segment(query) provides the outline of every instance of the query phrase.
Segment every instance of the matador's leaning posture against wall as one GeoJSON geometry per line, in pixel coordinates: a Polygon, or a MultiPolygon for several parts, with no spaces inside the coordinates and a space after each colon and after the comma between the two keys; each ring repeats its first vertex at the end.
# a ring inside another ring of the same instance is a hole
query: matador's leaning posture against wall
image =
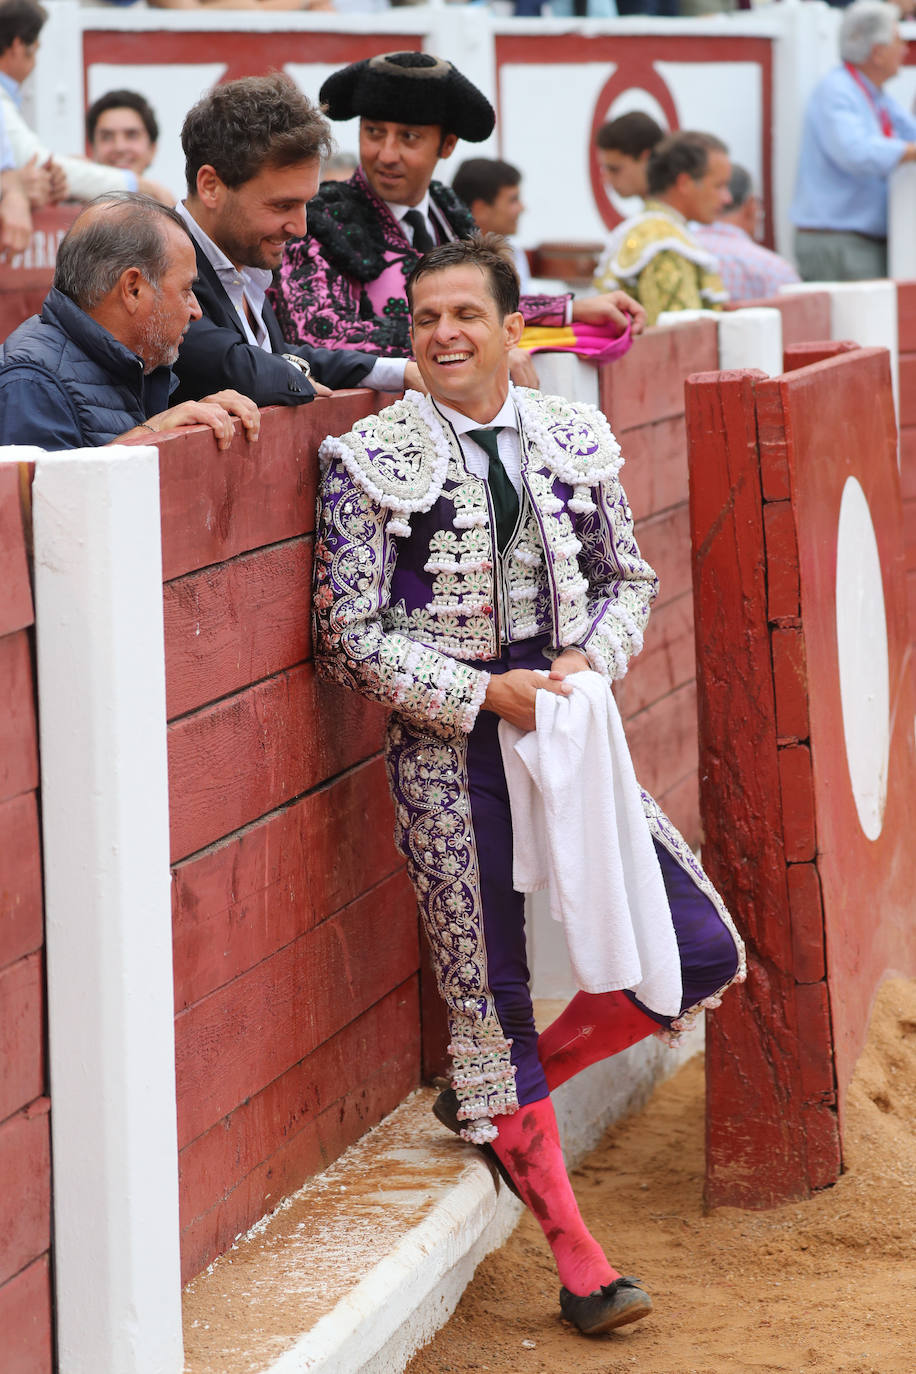
{"type": "Polygon", "coordinates": [[[630,656],[639,651],[657,580],[634,541],[631,513],[618,479],[621,453],[604,417],[594,408],[510,385],[508,358],[522,331],[517,278],[502,240],[489,236],[440,245],[420,260],[409,281],[412,347],[429,396],[415,392],[324,445],[314,593],[317,659],[328,676],[392,708],[386,746],[397,833],[419,901],[450,1023],[453,1084],[435,1104],[438,1117],[488,1154],[538,1218],[558,1264],[562,1313],[583,1333],[600,1333],[647,1315],[653,1304],[639,1282],[616,1272],[580,1216],[563,1161],[550,1091],[583,1068],[654,1033],[672,1037],[744,972],[743,948],[729,916],[686,843],[632,776],[608,682],[625,674],[630,656]],[[537,1036],[528,985],[523,896],[513,888],[513,867],[543,849],[552,854],[571,954],[583,988],[549,1029],[537,1036]],[[531,832],[524,780],[538,771],[551,811],[543,847],[531,832]],[[609,882],[594,883],[612,852],[618,857],[609,882]],[[597,843],[593,823],[614,814],[616,819],[597,843]],[[602,765],[609,740],[614,766],[602,765]]]}

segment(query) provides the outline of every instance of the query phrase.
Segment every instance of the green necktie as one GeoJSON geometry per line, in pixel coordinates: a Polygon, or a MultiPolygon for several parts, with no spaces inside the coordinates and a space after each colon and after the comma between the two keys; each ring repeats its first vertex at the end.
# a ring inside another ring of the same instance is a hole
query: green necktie
{"type": "Polygon", "coordinates": [[[515,528],[519,510],[519,501],[517,493],[498,454],[498,435],[502,427],[468,430],[467,434],[481,446],[489,456],[488,482],[496,521],[498,546],[500,553],[504,550],[515,528]]]}

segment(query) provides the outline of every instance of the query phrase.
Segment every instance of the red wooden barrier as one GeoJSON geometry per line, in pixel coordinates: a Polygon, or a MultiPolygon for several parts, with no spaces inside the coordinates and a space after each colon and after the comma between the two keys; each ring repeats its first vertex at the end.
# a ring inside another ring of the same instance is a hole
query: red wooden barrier
{"type": "Polygon", "coordinates": [[[900,456],[906,547],[907,590],[911,638],[916,642],[916,282],[897,282],[900,414],[900,456]]]}
{"type": "Polygon", "coordinates": [[[634,516],[641,551],[660,576],[660,594],[651,614],[644,648],[615,690],[640,782],[654,795],[692,844],[700,842],[693,616],[687,498],[687,451],[684,424],[684,381],[697,367],[714,368],[718,360],[717,327],[712,321],[698,321],[689,325],[649,330],[622,359],[600,371],[600,403],[620,443],[626,461],[622,478],[634,516]]]}
{"type": "Polygon", "coordinates": [[[840,1170],[843,1099],[865,1036],[875,989],[886,971],[916,972],[916,937],[910,913],[916,866],[908,826],[909,804],[916,782],[903,570],[903,535],[888,354],[872,348],[850,352],[771,380],[758,373],[721,373],[691,378],[687,400],[698,654],[704,860],[734,912],[748,942],[749,981],[709,1024],[707,1047],[707,1197],[710,1203],[762,1207],[800,1197],[835,1180],[840,1170]],[[853,577],[847,550],[838,557],[838,517],[849,478],[858,481],[876,536],[887,627],[889,761],[886,808],[878,833],[868,838],[851,783],[848,741],[877,709],[872,701],[843,725],[837,626],[853,600],[843,576],[853,577]]]}
{"type": "Polygon", "coordinates": [[[830,340],[823,340],[791,344],[784,349],[783,358],[783,372],[790,372],[859,348],[859,344],[851,340],[834,341],[830,340]]]}
{"type": "Polygon", "coordinates": [[[729,311],[753,307],[765,307],[778,309],[782,317],[783,347],[788,347],[814,340],[829,340],[831,333],[831,310],[830,297],[828,291],[813,291],[728,303],[724,308],[729,311]]]}
{"type": "Polygon", "coordinates": [[[4,1370],[11,1374],[50,1374],[52,1363],[50,1252],[51,1162],[44,1037],[43,914],[39,825],[37,799],[38,773],[37,727],[30,638],[34,619],[20,503],[20,473],[14,465],[0,465],[0,718],[0,1180],[0,1318],[4,1370]]]}
{"type": "Polygon", "coordinates": [[[71,203],[46,208],[33,213],[33,234],[27,249],[9,262],[0,263],[0,343],[23,321],[39,311],[52,282],[58,244],[83,207],[79,204],[71,203]]]}
{"type": "Polygon", "coordinates": [[[384,712],[358,697],[317,681],[311,661],[309,588],[318,445],[327,432],[341,433],[386,400],[369,392],[352,392],[302,408],[265,410],[256,446],[238,435],[229,451],[217,454],[209,429],[188,430],[162,440],[160,450],[172,854],[176,1026],[183,1272],[193,1276],[245,1229],[397,1105],[419,1080],[421,1051],[418,926],[415,903],[393,843],[393,818],[380,754],[384,712]]]}

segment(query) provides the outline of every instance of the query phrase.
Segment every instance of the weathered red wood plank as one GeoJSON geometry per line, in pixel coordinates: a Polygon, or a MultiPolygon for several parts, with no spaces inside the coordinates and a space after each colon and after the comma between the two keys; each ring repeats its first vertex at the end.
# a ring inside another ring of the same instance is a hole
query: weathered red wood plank
{"type": "Polygon", "coordinates": [[[176,868],[172,888],[175,1007],[183,1009],[287,944],[394,872],[402,864],[393,842],[394,819],[383,759],[377,757],[248,830],[232,840],[176,868]]]}
{"type": "Polygon", "coordinates": [[[664,788],[657,798],[663,810],[694,850],[701,848],[702,842],[699,802],[699,781],[697,768],[695,765],[687,776],[664,788]]]}
{"type": "Polygon", "coordinates": [[[4,1239],[0,1250],[0,1285],[48,1250],[50,1241],[50,1162],[49,1099],[40,1099],[27,1109],[9,1118],[0,1125],[0,1177],[4,1181],[0,1193],[0,1235],[4,1239]]]}
{"type": "Polygon", "coordinates": [[[13,464],[3,464],[0,468],[0,588],[2,592],[0,599],[0,635],[6,635],[32,624],[34,616],[23,529],[20,496],[20,466],[13,464]]]}
{"type": "Polygon", "coordinates": [[[183,1146],[317,1048],[319,1044],[417,971],[419,957],[415,897],[404,872],[399,872],[335,916],[176,1017],[176,1068],[178,1088],[179,1143],[183,1146]]]}
{"type": "Polygon", "coordinates": [[[29,791],[0,804],[0,968],[38,949],[43,942],[43,924],[41,862],[37,801],[35,793],[29,791]]]}
{"type": "Polygon", "coordinates": [[[908,354],[900,356],[899,363],[899,423],[902,428],[909,428],[916,425],[916,354],[908,354]]]}
{"type": "Polygon", "coordinates": [[[787,879],[791,917],[793,948],[793,974],[798,983],[814,983],[824,978],[826,972],[824,916],[820,880],[815,863],[799,863],[788,866],[787,879]]]}
{"type": "Polygon", "coordinates": [[[905,499],[916,499],[916,426],[900,429],[901,466],[900,471],[902,492],[905,499]]]}
{"type": "Polygon", "coordinates": [[[0,801],[34,789],[38,783],[37,731],[34,693],[28,631],[22,630],[0,638],[0,773],[0,801]]]}
{"type": "Polygon", "coordinates": [[[807,745],[790,745],[779,750],[780,793],[783,821],[783,837],[786,859],[790,864],[814,860],[816,851],[815,803],[810,750],[807,745]]]}
{"type": "Polygon", "coordinates": [[[710,1204],[763,1207],[808,1194],[808,1168],[800,1125],[797,1032],[779,782],[775,709],[766,608],[766,577],[755,402],[759,373],[728,373],[693,379],[687,389],[687,419],[691,474],[691,513],[697,629],[701,807],[704,830],[703,860],[748,942],[748,982],[732,991],[707,1026],[707,1167],[705,1196],[710,1204]]]}
{"type": "Polygon", "coordinates": [[[826,982],[820,982],[799,985],[796,990],[796,1001],[798,1013],[800,1077],[802,1091],[808,1103],[816,1100],[835,1102],[836,1088],[833,1060],[828,991],[826,982]]]}
{"type": "Polygon", "coordinates": [[[762,306],[777,309],[782,317],[783,341],[790,345],[801,344],[808,340],[829,338],[831,327],[831,309],[829,293],[818,291],[749,300],[726,305],[727,310],[762,306]]]}
{"type": "Polygon", "coordinates": [[[239,428],[229,450],[218,453],[211,432],[202,430],[163,436],[159,443],[164,580],[168,580],[254,549],[309,533],[313,529],[318,448],[327,433],[344,434],[357,420],[384,407],[392,399],[379,393],[362,390],[341,393],[305,406],[269,408],[262,413],[261,435],[256,444],[250,446],[239,428]]]}
{"type": "Polygon", "coordinates": [[[657,607],[689,591],[691,586],[689,517],[687,504],[649,517],[636,523],[636,536],[642,555],[652,566],[659,578],[660,586],[657,607]]]}
{"type": "Polygon", "coordinates": [[[169,728],[170,824],[173,863],[273,810],[381,749],[385,715],[383,709],[358,695],[317,679],[312,664],[292,669],[175,723],[169,728]]]}
{"type": "Polygon", "coordinates": [[[797,617],[800,612],[798,566],[798,552],[794,514],[789,501],[767,503],[764,508],[764,523],[767,570],[767,617],[771,621],[797,617]]]}
{"type": "Polygon", "coordinates": [[[916,499],[911,498],[904,501],[902,505],[904,536],[904,556],[907,569],[916,568],[916,499]]]}
{"type": "Polygon", "coordinates": [[[624,721],[693,679],[695,675],[695,657],[692,594],[688,591],[681,596],[653,608],[646,631],[643,650],[631,663],[627,675],[614,684],[615,696],[624,721]]]}
{"type": "Polygon", "coordinates": [[[327,1165],[396,1106],[417,1085],[419,1074],[419,1018],[416,978],[410,978],[288,1072],[246,1101],[226,1118],[180,1152],[183,1281],[189,1280],[268,1210],[327,1165]]]}
{"type": "Polygon", "coordinates": [[[758,383],[755,388],[757,427],[756,443],[758,448],[760,480],[763,497],[766,502],[788,501],[790,494],[790,487],[782,393],[779,385],[767,385],[765,380],[758,383]]]}
{"type": "Polygon", "coordinates": [[[632,428],[617,435],[625,461],[621,476],[634,517],[640,519],[686,502],[688,491],[686,440],[682,414],[661,421],[632,428]]]}
{"type": "Polygon", "coordinates": [[[655,797],[697,768],[696,684],[691,681],[627,721],[626,734],[636,773],[642,786],[655,797]]]}
{"type": "Polygon", "coordinates": [[[5,1374],[53,1374],[53,1341],[49,1258],[43,1254],[0,1288],[0,1330],[3,1336],[5,1374]]]}
{"type": "Polygon", "coordinates": [[[807,1104],[802,1109],[803,1136],[805,1141],[809,1184],[812,1192],[835,1184],[842,1170],[841,1141],[836,1108],[830,1102],[807,1104]]]}
{"type": "Polygon", "coordinates": [[[784,349],[783,360],[783,372],[789,372],[859,348],[859,344],[852,340],[842,340],[838,341],[826,340],[801,342],[790,345],[784,349]]]}
{"type": "Polygon", "coordinates": [[[771,638],[777,733],[781,739],[807,739],[809,734],[808,703],[808,683],[804,637],[800,627],[774,628],[771,638]]]}
{"type": "Polygon", "coordinates": [[[698,662],[698,712],[702,758],[701,801],[705,835],[704,854],[712,875],[739,923],[761,950],[772,951],[787,966],[790,952],[786,915],[785,863],[780,842],[779,777],[769,635],[766,619],[766,569],[762,536],[763,508],[757,475],[755,397],[760,373],[723,373],[692,379],[687,388],[687,422],[691,469],[691,510],[698,662]]]}
{"type": "Polygon", "coordinates": [[[36,952],[0,970],[0,1120],[4,1119],[41,1095],[45,1086],[43,1011],[44,990],[41,953],[36,952]]]}
{"type": "Polygon", "coordinates": [[[693,372],[714,369],[718,363],[717,327],[713,321],[701,320],[688,325],[650,329],[635,341],[629,352],[617,361],[599,370],[599,405],[617,434],[636,426],[682,415],[684,410],[684,381],[693,372]]]}
{"type": "Polygon", "coordinates": [[[899,353],[916,352],[916,281],[899,281],[897,285],[898,341],[899,353]]]}
{"type": "Polygon", "coordinates": [[[307,659],[311,653],[310,616],[311,542],[305,538],[243,556],[165,584],[164,591],[167,709],[170,720],[307,659]]]}

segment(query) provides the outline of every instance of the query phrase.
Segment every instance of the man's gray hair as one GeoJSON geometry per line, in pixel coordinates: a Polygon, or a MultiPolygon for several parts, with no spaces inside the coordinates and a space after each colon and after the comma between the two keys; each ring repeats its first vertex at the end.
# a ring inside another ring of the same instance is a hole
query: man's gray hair
{"type": "Polygon", "coordinates": [[[164,228],[166,221],[174,223],[190,238],[186,225],[177,212],[143,193],[113,192],[98,197],[90,202],[62,241],[57,254],[53,285],[87,313],[93,310],[115,286],[124,271],[136,267],[155,289],[169,266],[164,228]],[[109,213],[90,213],[109,208],[109,213]],[[89,223],[80,224],[88,216],[89,223]]]}
{"type": "Polygon", "coordinates": [[[844,11],[840,27],[839,46],[841,60],[856,65],[866,62],[875,46],[892,42],[901,14],[896,5],[879,0],[857,0],[844,11]]]}
{"type": "Polygon", "coordinates": [[[739,164],[733,163],[728,187],[731,198],[731,204],[726,207],[725,213],[739,209],[744,205],[753,193],[753,182],[749,172],[739,164]]]}

